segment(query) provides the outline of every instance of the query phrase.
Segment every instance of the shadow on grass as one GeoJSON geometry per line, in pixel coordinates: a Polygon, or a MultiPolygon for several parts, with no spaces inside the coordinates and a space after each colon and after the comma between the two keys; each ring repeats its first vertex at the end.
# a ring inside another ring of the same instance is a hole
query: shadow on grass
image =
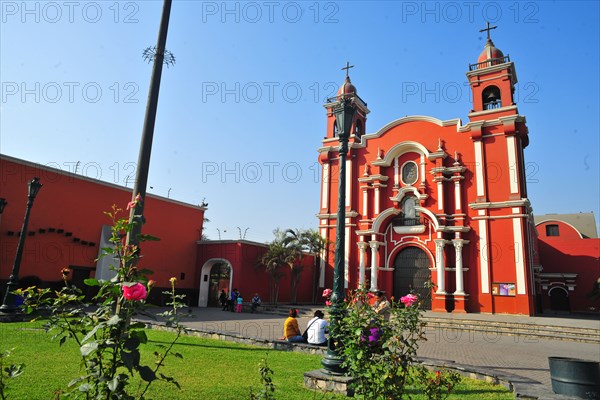
{"type": "MultiPolygon", "coordinates": [[[[192,343],[176,342],[174,346],[186,346],[200,348],[208,348],[230,350],[236,350],[247,351],[251,352],[258,351],[263,352],[269,349],[261,348],[244,347],[236,346],[223,346],[204,344],[196,343],[192,343]]],[[[169,345],[173,342],[152,340],[148,339],[148,343],[169,345]]]]}

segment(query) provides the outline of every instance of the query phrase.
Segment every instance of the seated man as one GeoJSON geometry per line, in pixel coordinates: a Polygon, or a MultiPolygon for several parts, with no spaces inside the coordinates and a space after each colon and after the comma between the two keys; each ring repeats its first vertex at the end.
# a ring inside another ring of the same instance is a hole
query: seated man
{"type": "Polygon", "coordinates": [[[320,346],[327,346],[327,339],[325,335],[328,331],[328,322],[323,319],[325,314],[320,310],[314,311],[314,318],[307,322],[307,343],[320,346]]]}
{"type": "Polygon", "coordinates": [[[253,313],[256,311],[257,307],[261,305],[261,299],[258,293],[255,293],[254,297],[252,298],[251,311],[253,313]]]}

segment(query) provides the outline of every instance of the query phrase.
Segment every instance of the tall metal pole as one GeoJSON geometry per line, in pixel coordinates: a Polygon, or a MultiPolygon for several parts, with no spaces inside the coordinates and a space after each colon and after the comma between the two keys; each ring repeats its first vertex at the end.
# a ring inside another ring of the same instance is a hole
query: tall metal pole
{"type": "MultiPolygon", "coordinates": [[[[343,318],[341,304],[344,299],[345,245],[345,219],[346,185],[346,158],[348,150],[348,141],[353,118],[355,111],[351,97],[345,97],[341,95],[333,111],[340,131],[339,138],[339,175],[338,198],[338,207],[336,229],[336,239],[334,265],[334,278],[332,290],[330,314],[331,325],[334,326],[343,318]]],[[[331,374],[342,374],[344,370],[341,365],[343,360],[339,354],[339,349],[336,349],[334,341],[330,339],[328,342],[328,349],[327,353],[321,362],[327,372],[331,374]]]]}
{"type": "Polygon", "coordinates": [[[19,274],[23,250],[27,234],[30,212],[38,192],[42,185],[39,181],[39,178],[33,178],[28,187],[28,198],[24,220],[21,231],[16,254],[11,274],[7,284],[2,306],[0,306],[0,313],[7,314],[12,314],[8,317],[17,317],[18,306],[15,303],[15,296],[13,292],[18,288],[19,274]]]}
{"type": "Polygon", "coordinates": [[[141,142],[137,166],[136,180],[135,180],[132,199],[139,194],[141,201],[137,202],[136,206],[131,209],[130,216],[130,221],[136,219],[138,223],[134,225],[133,229],[128,233],[127,240],[127,244],[139,246],[139,237],[144,221],[143,214],[151,152],[160,86],[162,71],[165,55],[165,48],[172,0],[165,0],[163,6],[158,38],[154,56],[153,67],[141,142]]]}

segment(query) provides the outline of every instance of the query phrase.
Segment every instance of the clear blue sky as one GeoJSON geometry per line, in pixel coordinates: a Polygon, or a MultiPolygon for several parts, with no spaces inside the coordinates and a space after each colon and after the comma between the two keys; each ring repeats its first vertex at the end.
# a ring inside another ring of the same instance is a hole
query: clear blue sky
{"type": "MultiPolygon", "coordinates": [[[[495,44],[515,62],[519,82],[517,90],[519,112],[527,117],[531,143],[525,151],[529,192],[536,214],[599,211],[599,2],[585,2],[398,2],[388,1],[260,2],[173,1],[167,47],[178,59],[175,67],[164,68],[149,178],[149,192],[198,205],[204,198],[209,204],[206,232],[211,238],[235,239],[247,228],[246,240],[271,241],[273,228],[316,228],[319,199],[317,151],[325,132],[324,100],[343,82],[345,61],[352,63],[351,78],[371,110],[366,131],[371,132],[404,115],[428,115],[443,119],[461,118],[465,124],[471,103],[465,73],[485,45],[485,35],[478,32],[488,20],[499,27],[491,33],[495,44]]],[[[132,187],[152,66],[142,60],[142,50],[155,44],[163,1],[97,2],[1,1],[1,98],[0,153],[72,171],[79,161],[77,173],[119,184],[132,187]]]]}

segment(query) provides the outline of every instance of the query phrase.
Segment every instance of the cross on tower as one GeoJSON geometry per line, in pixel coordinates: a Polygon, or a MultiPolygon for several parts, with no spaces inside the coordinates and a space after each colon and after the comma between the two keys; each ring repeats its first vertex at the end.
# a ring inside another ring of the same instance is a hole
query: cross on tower
{"type": "Polygon", "coordinates": [[[348,61],[346,64],[346,67],[343,67],[342,70],[346,70],[346,77],[350,76],[349,75],[349,69],[354,67],[353,65],[351,66],[348,61]]]}
{"type": "Polygon", "coordinates": [[[478,32],[482,32],[487,31],[487,40],[490,41],[491,41],[490,32],[492,29],[496,29],[498,27],[496,26],[490,26],[490,25],[489,21],[486,22],[487,26],[485,29],[478,30],[480,31],[478,32]]]}

